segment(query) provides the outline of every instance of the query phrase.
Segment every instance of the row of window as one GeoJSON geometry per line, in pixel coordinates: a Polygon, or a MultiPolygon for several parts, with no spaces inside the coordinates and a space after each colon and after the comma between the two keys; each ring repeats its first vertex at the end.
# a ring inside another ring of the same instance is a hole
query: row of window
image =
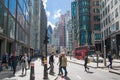
{"type": "Polygon", "coordinates": [[[102,0],[101,2],[100,9],[101,7],[101,11],[106,5],[109,1],[110,1],[110,3],[111,7],[110,8],[112,9],[114,4],[115,6],[118,2],[119,3],[120,0],[106,0],[102,0]]]}
{"type": "Polygon", "coordinates": [[[104,25],[105,26],[112,22],[113,20],[119,16],[118,13],[118,8],[116,8],[115,11],[114,11],[101,23],[102,27],[101,25],[102,29],[104,25]]]}
{"type": "Polygon", "coordinates": [[[104,31],[104,35],[102,31],[102,38],[104,36],[108,36],[113,33],[117,30],[119,30],[119,21],[117,21],[117,22],[109,27],[105,30],[104,31]]]}
{"type": "MultiPolygon", "coordinates": [[[[109,4],[108,7],[105,8],[105,10],[103,10],[103,12],[101,13],[101,19],[104,18],[107,14],[110,14],[109,12],[110,12],[110,9],[109,9],[109,4]]],[[[115,11],[112,12],[111,14],[113,14],[114,17],[114,14],[115,14],[115,17],[117,17],[118,16],[118,11],[120,11],[120,6],[119,6],[119,10],[118,10],[118,7],[116,8],[115,11]],[[115,13],[114,13],[115,12],[115,13]]]]}
{"type": "MultiPolygon", "coordinates": [[[[18,7],[17,21],[20,23],[16,23],[15,19],[16,15],[15,17],[16,13],[16,0],[12,0],[8,1],[9,0],[4,0],[4,5],[0,4],[0,29],[1,33],[6,34],[7,34],[7,36],[13,39],[15,39],[15,26],[16,28],[16,39],[20,41],[25,42],[27,45],[28,39],[27,41],[28,37],[28,34],[29,30],[28,32],[29,28],[28,30],[29,26],[27,25],[29,25],[27,21],[26,20],[25,15],[23,13],[23,9],[18,8],[21,6],[17,5],[18,7]],[[6,10],[3,6],[4,6],[10,10],[8,11],[6,10]],[[9,3],[10,6],[8,6],[9,3]],[[19,10],[21,10],[21,14],[20,11],[19,10]]],[[[21,1],[23,0],[19,0],[21,1]]]]}

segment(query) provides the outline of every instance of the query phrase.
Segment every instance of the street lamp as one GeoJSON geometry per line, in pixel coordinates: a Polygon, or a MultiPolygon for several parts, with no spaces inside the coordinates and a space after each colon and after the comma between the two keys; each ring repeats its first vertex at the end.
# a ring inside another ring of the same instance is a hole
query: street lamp
{"type": "Polygon", "coordinates": [[[105,34],[103,30],[103,39],[104,51],[104,66],[106,66],[106,50],[105,39],[105,34]]]}
{"type": "Polygon", "coordinates": [[[46,31],[44,43],[45,45],[45,50],[44,63],[44,78],[43,76],[44,79],[48,79],[48,78],[47,65],[47,44],[49,43],[48,39],[50,38],[47,36],[47,28],[46,31]]]}

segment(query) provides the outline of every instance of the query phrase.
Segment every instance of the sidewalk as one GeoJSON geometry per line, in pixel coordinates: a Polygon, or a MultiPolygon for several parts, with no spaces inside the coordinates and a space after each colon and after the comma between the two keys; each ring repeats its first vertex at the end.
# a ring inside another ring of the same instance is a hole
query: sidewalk
{"type": "MultiPolygon", "coordinates": [[[[120,60],[113,60],[113,69],[109,69],[109,72],[113,73],[120,74],[120,60]]],[[[69,56],[67,56],[68,61],[76,64],[83,65],[84,67],[84,60],[79,60],[73,57],[72,56],[71,60],[69,56]]],[[[91,62],[87,65],[90,67],[94,68],[106,68],[108,67],[104,66],[104,63],[98,63],[98,67],[97,67],[97,63],[95,62],[91,62]]],[[[107,59],[107,61],[107,66],[109,63],[107,59]]]]}
{"type": "MultiPolygon", "coordinates": [[[[8,70],[7,70],[0,72],[0,80],[30,80],[30,70],[31,69],[27,70],[27,75],[26,76],[22,75],[21,76],[22,71],[20,67],[20,66],[17,67],[17,71],[14,77],[12,74],[12,71],[8,70]]],[[[41,65],[41,63],[40,59],[37,59],[31,62],[35,63],[34,64],[34,70],[35,80],[45,80],[43,79],[43,75],[44,73],[43,74],[44,70],[44,66],[41,65]]],[[[66,80],[57,75],[57,73],[54,74],[56,75],[49,75],[48,73],[48,78],[50,78],[46,80],[66,80]]],[[[58,72],[58,65],[55,64],[54,70],[56,71],[54,72],[58,72]]],[[[56,61],[55,63],[57,63],[56,61]]]]}

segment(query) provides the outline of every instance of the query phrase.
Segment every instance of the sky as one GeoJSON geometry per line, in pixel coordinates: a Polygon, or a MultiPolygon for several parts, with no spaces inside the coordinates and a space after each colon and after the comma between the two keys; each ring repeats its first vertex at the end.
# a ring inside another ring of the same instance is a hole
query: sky
{"type": "Polygon", "coordinates": [[[68,9],[70,12],[71,8],[71,2],[74,0],[43,0],[43,4],[46,11],[47,18],[48,22],[48,25],[51,25],[53,29],[55,27],[55,23],[59,20],[61,14],[65,14],[67,11],[68,9]]]}

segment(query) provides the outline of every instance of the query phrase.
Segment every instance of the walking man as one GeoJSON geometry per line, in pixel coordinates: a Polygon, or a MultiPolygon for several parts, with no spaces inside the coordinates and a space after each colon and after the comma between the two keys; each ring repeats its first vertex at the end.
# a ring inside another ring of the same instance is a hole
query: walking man
{"type": "Polygon", "coordinates": [[[84,61],[85,61],[84,66],[86,73],[88,68],[89,71],[88,65],[87,67],[88,60],[88,56],[85,56],[84,61]]]}
{"type": "Polygon", "coordinates": [[[50,53],[49,61],[50,67],[47,69],[50,69],[49,73],[50,75],[54,75],[54,53],[53,51],[51,55],[50,53]]]}
{"type": "Polygon", "coordinates": [[[11,57],[12,66],[13,70],[13,74],[14,76],[16,72],[16,68],[18,60],[17,52],[15,50],[13,54],[11,57]]]}
{"type": "Polygon", "coordinates": [[[107,67],[110,68],[112,68],[112,60],[113,60],[110,50],[108,54],[108,59],[110,63],[107,67]]]}
{"type": "Polygon", "coordinates": [[[60,54],[59,57],[58,63],[56,64],[59,64],[59,71],[58,75],[62,75],[63,73],[61,63],[62,65],[62,54],[60,54]]]}

